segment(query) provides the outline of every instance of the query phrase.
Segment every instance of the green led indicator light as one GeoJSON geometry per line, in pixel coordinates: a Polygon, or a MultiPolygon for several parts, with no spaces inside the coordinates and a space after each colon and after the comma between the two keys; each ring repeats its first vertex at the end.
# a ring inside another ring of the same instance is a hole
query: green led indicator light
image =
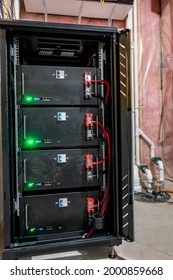
{"type": "Polygon", "coordinates": [[[31,96],[25,96],[24,98],[26,103],[27,101],[29,103],[33,101],[33,97],[31,96]]]}
{"type": "Polygon", "coordinates": [[[29,182],[27,185],[28,188],[30,188],[34,187],[34,183],[33,182],[29,182]]]}
{"type": "Polygon", "coordinates": [[[34,233],[36,230],[36,228],[30,228],[29,231],[30,233],[34,233]]]}
{"type": "Polygon", "coordinates": [[[29,139],[25,141],[25,145],[30,146],[28,147],[32,147],[33,146],[35,141],[33,139],[29,139]]]}

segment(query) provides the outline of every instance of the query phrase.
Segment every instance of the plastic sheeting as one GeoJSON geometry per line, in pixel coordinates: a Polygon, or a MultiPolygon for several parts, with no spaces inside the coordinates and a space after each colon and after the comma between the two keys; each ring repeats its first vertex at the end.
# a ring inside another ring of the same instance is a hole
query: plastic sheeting
{"type": "Polygon", "coordinates": [[[162,34],[163,56],[163,108],[162,121],[164,133],[162,141],[163,149],[163,155],[165,162],[165,172],[168,177],[173,178],[173,0],[162,0],[162,34]]]}
{"type": "MultiPolygon", "coordinates": [[[[139,86],[140,90],[139,94],[140,122],[140,127],[149,138],[154,142],[155,146],[156,156],[162,157],[165,168],[165,175],[170,178],[173,178],[173,0],[163,0],[159,1],[149,0],[139,0],[138,5],[139,47],[139,86]]],[[[141,141],[141,159],[142,163],[149,164],[151,169],[155,169],[150,159],[149,148],[145,142],[141,141]]],[[[156,173],[158,171],[155,166],[156,173]]]]}

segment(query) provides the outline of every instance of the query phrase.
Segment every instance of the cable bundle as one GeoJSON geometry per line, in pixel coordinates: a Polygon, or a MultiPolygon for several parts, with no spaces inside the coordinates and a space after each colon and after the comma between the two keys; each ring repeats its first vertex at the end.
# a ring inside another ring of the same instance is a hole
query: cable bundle
{"type": "MultiPolygon", "coordinates": [[[[91,236],[95,228],[96,229],[102,229],[104,226],[104,219],[106,212],[109,198],[108,193],[109,195],[109,188],[110,170],[110,152],[111,142],[109,133],[107,129],[99,122],[93,121],[93,124],[98,124],[102,131],[105,139],[107,143],[107,156],[108,168],[106,184],[104,192],[104,195],[102,199],[98,204],[94,205],[94,207],[98,207],[98,206],[102,205],[102,207],[100,213],[97,213],[93,215],[94,224],[94,228],[91,228],[86,237],[87,238],[91,236]]],[[[105,161],[105,159],[103,159],[101,162],[105,161]]]]}

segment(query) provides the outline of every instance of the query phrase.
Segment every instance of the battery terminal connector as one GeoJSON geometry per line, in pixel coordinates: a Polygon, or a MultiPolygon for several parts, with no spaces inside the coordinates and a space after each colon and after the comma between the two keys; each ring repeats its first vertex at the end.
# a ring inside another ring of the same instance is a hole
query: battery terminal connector
{"type": "Polygon", "coordinates": [[[85,118],[86,134],[86,140],[92,140],[93,138],[93,114],[91,113],[86,113],[85,118]]]}
{"type": "Polygon", "coordinates": [[[85,97],[86,99],[90,99],[92,94],[91,87],[92,89],[91,84],[91,72],[84,72],[84,83],[85,97]]]}
{"type": "Polygon", "coordinates": [[[85,160],[86,174],[86,181],[88,182],[93,181],[93,155],[89,155],[89,154],[85,156],[85,160]]]}
{"type": "Polygon", "coordinates": [[[87,212],[90,213],[94,213],[94,198],[92,197],[88,197],[87,200],[87,212]]]}

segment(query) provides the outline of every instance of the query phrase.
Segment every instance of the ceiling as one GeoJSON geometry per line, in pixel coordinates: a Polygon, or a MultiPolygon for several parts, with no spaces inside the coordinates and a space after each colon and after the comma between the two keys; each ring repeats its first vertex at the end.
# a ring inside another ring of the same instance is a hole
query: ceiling
{"type": "Polygon", "coordinates": [[[61,15],[73,16],[82,17],[96,18],[112,20],[114,19],[119,20],[124,20],[128,13],[131,8],[131,5],[122,4],[108,3],[109,2],[102,3],[99,1],[95,1],[91,2],[91,1],[69,0],[24,0],[25,6],[27,12],[36,13],[43,13],[61,15]]]}

